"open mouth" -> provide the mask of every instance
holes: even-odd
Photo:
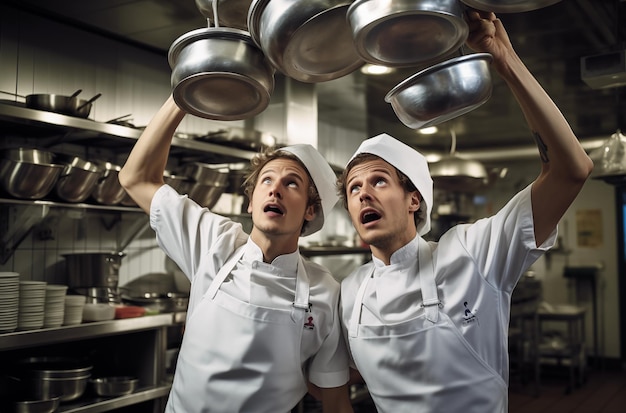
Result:
[[[265,206],[264,211],[265,212],[270,212],[276,214],[283,215],[284,213],[282,209],[276,205],[274,204],[269,204]]]
[[[360,219],[362,224],[367,224],[374,221],[378,220],[382,217],[381,216],[378,212],[370,210],[362,212]]]

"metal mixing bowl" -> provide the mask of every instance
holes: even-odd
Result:
[[[60,403],[60,396],[56,396],[40,400],[36,399],[20,400],[13,402],[13,413],[52,413],[57,411],[59,407]]]
[[[104,170],[103,174],[99,177],[91,194],[91,195],[98,203],[106,205],[117,205],[122,201],[126,194],[124,189],[119,182],[118,176],[121,166],[107,162],[101,165]]]
[[[58,162],[65,166],[56,184],[55,189],[56,194],[63,200],[69,202],[81,202],[88,198],[92,192],[99,178],[102,174],[102,169],[97,165],[93,163],[74,156],[62,155],[57,155]]]
[[[120,376],[115,376],[111,377],[103,377],[90,380],[92,387],[96,394],[100,396],[119,396],[132,393],[137,387],[139,381],[136,377]]]
[[[418,129],[439,124],[464,114],[478,107],[488,100],[492,92],[492,85],[489,65],[493,57],[487,53],[477,53],[450,59],[430,67],[415,74],[394,87],[385,97],[385,101],[391,104],[394,111],[401,122],[410,128]]]
[[[3,189],[13,197],[24,199],[41,199],[50,193],[54,187],[63,169],[63,165],[47,163],[36,163],[25,161],[6,159],[0,159],[0,181]]]
[[[192,183],[189,188],[188,197],[195,201],[200,205],[210,209],[215,205],[228,186],[229,169],[199,162],[189,164],[185,165],[183,171],[183,175],[187,176],[191,179]]]

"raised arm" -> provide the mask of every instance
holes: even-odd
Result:
[[[593,169],[593,163],[586,153],[561,112],[549,96],[529,71],[514,50],[502,23],[493,13],[471,10],[466,13],[470,31],[467,43],[469,47],[479,52],[488,52],[494,56],[493,67],[508,85],[519,104],[538,146],[542,164],[541,172],[532,185],[532,203],[536,245],[540,245],[546,240],[576,197]]]
[[[125,164],[119,174],[120,183],[141,209],[149,213],[151,201],[156,191],[164,184],[163,173],[165,169],[170,149],[172,137],[185,114],[175,103],[171,95],[165,102],[149,123],[133,148]]]

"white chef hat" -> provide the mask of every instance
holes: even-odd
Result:
[[[420,214],[421,221],[418,225],[417,230],[420,235],[424,235],[430,231],[431,223],[430,217],[433,203],[433,181],[431,177],[426,158],[416,150],[387,134],[381,134],[363,141],[348,163],[354,159],[358,154],[365,153],[376,155],[390,164],[406,175],[421,194],[426,207],[421,209]]]
[[[330,212],[338,200],[336,189],[336,175],[326,160],[312,145],[306,144],[296,144],[280,148],[280,150],[292,153],[303,163],[311,177],[320,196],[321,200],[321,209],[311,221],[310,220],[301,236],[306,236],[314,233],[322,228],[325,218]]]

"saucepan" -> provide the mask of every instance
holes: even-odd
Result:
[[[555,4],[562,0],[460,0],[465,4],[473,8],[480,10],[492,11],[496,13],[511,13],[524,12],[538,9]]]
[[[248,27],[253,39],[261,48],[273,65],[284,74],[299,81],[308,83],[328,81],[348,74],[364,64],[357,52],[352,37],[349,24],[346,20],[346,14],[351,1],[342,0],[253,0],[248,11]]]
[[[252,117],[263,111],[269,104],[274,87],[274,69],[246,31],[234,28],[218,27],[217,22],[215,27],[202,28],[186,33],[174,41],[168,52],[168,61],[172,69],[171,80],[174,100],[181,109],[199,117],[216,120],[240,120]]]
[[[88,118],[94,101],[101,97],[100,93],[87,100],[78,98],[75,94],[68,96],[52,94],[35,94],[27,95],[25,98],[26,107],[32,109],[48,111],[81,118]]]
[[[453,58],[430,67],[413,75],[397,85],[385,95],[385,101],[391,104],[394,111],[401,122],[409,128],[418,129],[439,124],[469,112],[486,102],[492,94],[492,84],[489,66],[492,60],[492,55],[487,53],[476,53]]]
[[[457,0],[357,0],[349,6],[347,14],[356,48],[360,56],[369,63],[393,67],[414,66],[418,64],[431,63],[453,53],[464,43],[468,35],[468,26],[463,17],[463,5]]]

